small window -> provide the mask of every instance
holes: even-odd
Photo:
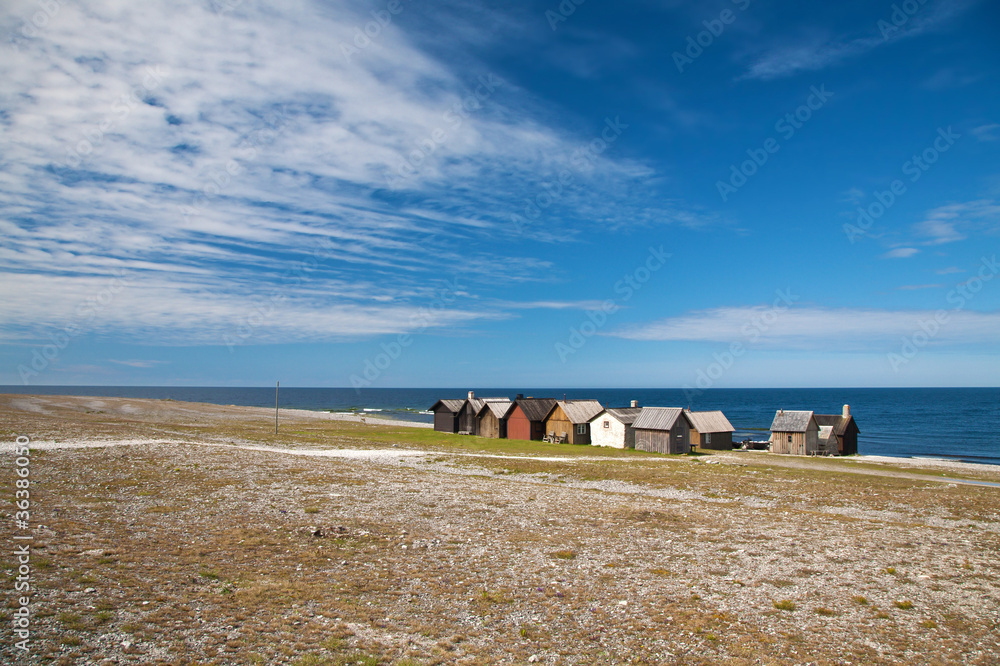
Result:
[[[792,435],[788,435],[787,438],[787,440],[790,444],[792,441]]]
[[[583,435],[587,433],[587,425],[585,424],[578,424],[577,427],[577,434]]]
[[[707,433],[706,436],[706,442],[707,444],[711,444],[712,442],[712,435],[711,433]]]
[[[603,422],[603,426],[606,430],[607,429],[610,427],[610,423],[608,419]]]

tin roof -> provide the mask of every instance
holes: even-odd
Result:
[[[632,424],[634,429],[657,430],[670,430],[675,424],[678,418],[683,414],[684,410],[680,408],[650,407],[643,407],[640,414]]]
[[[810,421],[814,419],[814,413],[809,411],[778,410],[770,428],[771,432],[807,432]]]
[[[687,416],[693,427],[701,433],[732,432],[735,430],[722,411],[693,412],[685,410]]]
[[[559,401],[558,404],[566,415],[568,420],[574,424],[588,423],[593,417],[600,413],[603,409],[602,405],[597,400],[570,400],[566,401]]]

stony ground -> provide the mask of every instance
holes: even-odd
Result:
[[[31,436],[33,630],[30,655],[14,650],[11,628],[16,562],[4,557],[6,591],[0,657],[3,663],[436,664],[548,663],[559,664],[916,664],[997,664],[1000,657],[1000,488],[949,482],[943,475],[999,481],[996,469],[957,466],[929,468],[732,453],[674,457],[596,452],[573,446],[543,446],[530,458],[516,445],[337,421],[314,415],[289,415],[276,438],[268,410],[132,400],[0,396],[0,495],[14,498],[12,442],[17,434]],[[6,501],[0,520],[12,526],[13,506]]]

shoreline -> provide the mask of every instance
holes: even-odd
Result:
[[[135,398],[61,394],[32,394],[9,393],[0,395],[0,399],[27,412],[45,413],[44,403],[60,403],[64,406],[72,405],[99,413],[106,406],[117,404],[116,412],[122,416],[137,416],[144,410],[139,406],[153,406],[178,411],[182,413],[194,411],[217,418],[231,419],[240,416],[257,416],[273,421],[275,410],[271,407],[182,401],[171,398]],[[819,459],[878,465],[896,465],[921,468],[996,474],[1000,471],[1000,464],[976,462],[957,459],[919,456],[897,456],[881,454],[860,454],[853,456],[816,457],[772,454],[768,451],[758,451],[775,460]],[[385,416],[380,411],[374,414],[320,409],[286,408],[278,407],[278,417],[307,420],[349,422],[368,425],[389,426],[427,430],[433,429],[433,423],[406,420]],[[733,453],[740,453],[740,449],[732,449]]]

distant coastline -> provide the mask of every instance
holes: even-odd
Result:
[[[903,458],[939,458],[1000,466],[1000,388],[708,389],[689,403],[682,389],[501,389],[474,387],[453,389],[280,388],[279,397],[280,408],[350,414],[366,418],[429,424],[433,418],[424,413],[439,397],[463,397],[470,388],[483,395],[528,395],[575,399],[592,398],[607,406],[626,406],[633,398],[643,405],[682,406],[702,410],[721,409],[735,427],[734,440],[764,438],[776,409],[809,409],[819,411],[839,411],[842,404],[850,404],[860,429],[859,454]],[[1,393],[162,399],[215,404],[274,408],[274,387],[134,387],[112,386],[0,386]]]

